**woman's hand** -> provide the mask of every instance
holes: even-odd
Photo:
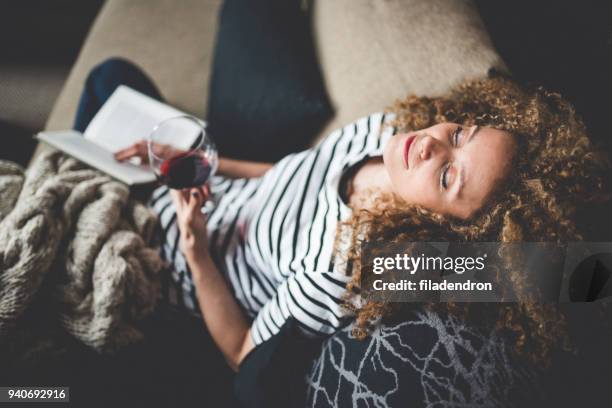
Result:
[[[124,161],[136,157],[140,159],[141,164],[145,164],[149,162],[147,140],[141,139],[126,148],[125,148],[114,153],[115,160]],[[153,143],[155,156],[167,158],[184,152],[169,145],[158,143]]]
[[[207,259],[209,256],[207,236],[207,220],[201,209],[202,205],[208,198],[209,194],[209,190],[208,186],[203,186],[198,188],[185,189],[181,190],[171,190],[171,196],[176,209],[177,219],[177,224],[180,231],[180,248],[188,262],[196,261],[199,259]]]

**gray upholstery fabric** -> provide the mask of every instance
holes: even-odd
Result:
[[[336,117],[322,130],[323,135],[360,117],[387,107],[397,99],[412,94],[433,96],[444,92],[466,79],[484,77],[490,68],[505,69],[505,65],[494,49],[474,4],[468,0],[320,0],[314,2],[314,14],[313,27],[323,73],[329,95],[336,110]]]
[[[32,131],[38,131],[44,127],[50,110],[62,88],[66,76],[69,70],[69,66],[43,65],[20,63],[18,64],[8,64],[0,66],[0,120]]]

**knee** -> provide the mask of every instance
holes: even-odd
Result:
[[[90,72],[87,78],[87,83],[97,89],[106,89],[113,90],[119,85],[123,83],[130,82],[136,76],[140,75],[140,71],[134,64],[127,60],[119,57],[114,57],[107,59],[95,66]]]

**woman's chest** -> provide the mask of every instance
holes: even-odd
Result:
[[[346,216],[346,207],[340,202],[335,181],[327,177],[313,175],[309,178],[300,178],[289,184],[283,186],[282,181],[274,188],[262,195],[260,200],[253,201],[255,208],[244,226],[245,254],[253,266],[279,281],[285,279],[288,275],[303,271],[329,271],[338,222]]]

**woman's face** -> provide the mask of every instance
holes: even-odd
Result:
[[[390,138],[384,149],[383,158],[385,167],[389,175],[394,192],[407,202],[420,205],[435,212],[449,215],[464,219],[468,219],[483,206],[496,185],[509,173],[516,146],[513,138],[508,132],[486,127],[466,127],[453,123],[441,123],[426,129],[405,134],[398,134]]]

